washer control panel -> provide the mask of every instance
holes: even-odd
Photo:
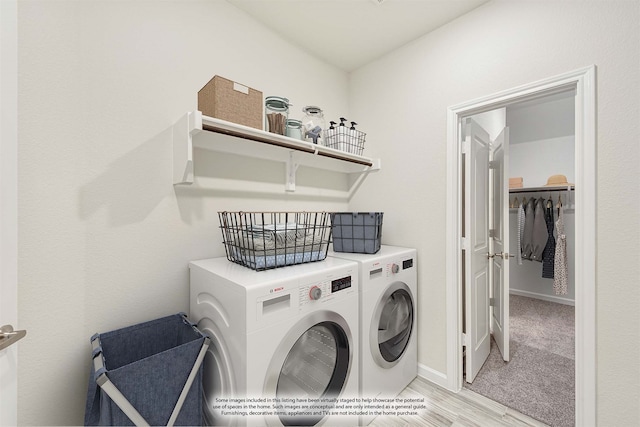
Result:
[[[331,283],[331,292],[333,293],[337,292],[341,290],[350,288],[352,284],[352,277],[350,276],[345,276],[345,277],[337,279],[332,280]]]
[[[299,305],[302,307],[307,304],[314,301],[323,301],[331,297],[340,291],[351,288],[352,284],[352,276],[347,276],[331,280],[329,279],[322,281],[299,287]]]

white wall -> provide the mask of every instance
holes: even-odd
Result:
[[[347,201],[284,193],[284,165],[200,152],[194,165],[199,178],[192,187],[173,187],[169,126],[187,111],[196,110],[197,92],[215,73],[263,91],[264,95],[289,96],[299,118],[303,105],[320,105],[331,118],[347,114],[347,75],[284,42],[224,1],[191,2],[179,1],[22,1],[18,4],[19,106],[19,237],[19,322],[29,333],[19,346],[19,425],[82,425],[90,356],[89,336],[188,309],[188,260],[224,255],[217,217],[218,210],[345,210]],[[308,169],[300,171],[298,185],[314,190],[314,186],[344,187],[346,179]],[[241,183],[252,191],[227,192],[224,182]],[[281,194],[264,193],[278,188]]]
[[[523,187],[535,187],[544,186],[550,176],[560,174],[565,175],[569,183],[575,183],[575,92],[573,90],[510,106],[506,110],[506,123],[510,130],[510,169],[509,173],[511,177],[523,177]]]
[[[385,211],[383,243],[417,247],[419,279],[419,362],[432,372],[446,373],[445,259],[443,250],[445,246],[446,112],[449,106],[593,64],[597,64],[597,160],[597,362],[597,416],[599,425],[636,425],[640,423],[637,401],[640,397],[640,310],[639,270],[640,244],[640,181],[634,173],[640,163],[639,131],[640,101],[637,95],[640,91],[640,6],[637,1],[579,2],[493,1],[416,41],[352,73],[350,80],[351,116],[359,118],[360,128],[367,131],[369,148],[383,159],[383,170],[368,178],[351,204],[352,209]]]
[[[510,167],[509,177],[523,177],[523,187],[540,187],[546,185],[549,177],[559,174],[566,175],[568,183],[575,183],[575,137],[571,135],[510,145],[509,159]],[[554,153],[549,156],[545,153]],[[514,128],[510,126],[510,130]]]

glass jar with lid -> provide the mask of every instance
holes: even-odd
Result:
[[[302,121],[295,119],[288,119],[287,122],[286,132],[286,136],[300,140],[304,140],[302,128]]]
[[[304,140],[318,144],[324,145],[324,132],[326,125],[322,109],[316,106],[305,106],[302,110],[305,114],[302,120],[302,124]]]
[[[265,98],[265,130],[272,133],[283,135],[285,135],[290,104],[288,98],[274,96],[270,96]]]

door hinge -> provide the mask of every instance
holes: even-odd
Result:
[[[490,298],[489,301],[489,306],[491,307],[495,307],[495,298]]]
[[[489,169],[497,169],[498,167],[498,162],[494,161],[489,161]]]
[[[496,237],[497,233],[496,229],[489,229],[489,238],[494,238]]]
[[[467,345],[466,338],[466,334],[464,333],[462,333],[462,345],[465,346]]]
[[[469,152],[470,146],[470,142],[469,138],[466,138],[462,141],[461,146],[461,151],[463,154],[467,154]]]
[[[461,239],[461,249],[464,250],[468,250],[468,242],[467,238],[463,237]]]

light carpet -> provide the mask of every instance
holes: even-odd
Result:
[[[575,344],[574,307],[510,294],[510,362],[504,362],[495,342],[491,341],[491,352],[487,360],[472,384],[464,383],[467,388],[554,427],[565,427],[574,426],[575,402]]]

